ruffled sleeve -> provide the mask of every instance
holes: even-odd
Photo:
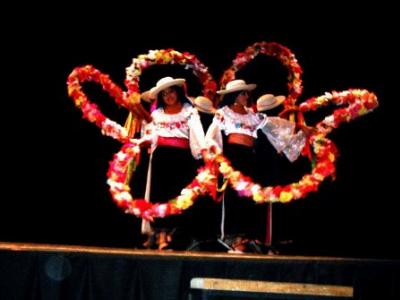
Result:
[[[221,151],[223,150],[223,145],[222,132],[220,131],[224,130],[224,119],[223,115],[222,110],[218,110],[215,115],[212,122],[209,127],[206,134],[205,139],[205,143],[207,148],[214,146]]]
[[[295,134],[295,123],[285,119],[277,117],[266,117],[263,125],[261,129],[271,143],[277,151],[279,153],[283,152],[290,161],[292,162],[296,160],[300,154],[302,149],[304,146],[306,138],[304,133],[300,131]]]
[[[287,147],[285,147],[283,151],[287,158],[292,162],[296,160],[299,156],[305,144],[306,140],[306,136],[304,132],[300,131],[291,137],[291,138]]]
[[[201,150],[205,148],[205,137],[203,128],[200,119],[199,115],[196,109],[192,108],[191,110],[190,108],[190,113],[188,121],[189,129],[189,141],[192,154],[194,158],[199,159],[202,157],[201,152]]]

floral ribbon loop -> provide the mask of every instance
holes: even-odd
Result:
[[[161,218],[169,215],[178,214],[192,205],[199,195],[208,194],[216,195],[216,170],[213,155],[209,155],[208,163],[203,167],[199,169],[197,175],[190,184],[183,188],[181,194],[165,203],[151,203],[147,202],[142,199],[133,199],[130,189],[126,179],[130,176],[129,162],[133,160],[135,164],[135,156],[129,148],[133,146],[137,151],[141,151],[134,147],[136,140],[132,140],[128,143],[124,144],[119,153],[114,158],[110,165],[108,176],[108,182],[113,200],[126,212],[151,221],[155,218]],[[153,65],[178,64],[188,69],[192,70],[194,75],[198,78],[203,87],[203,94],[213,100],[216,93],[217,86],[206,66],[194,55],[187,52],[180,52],[173,49],[162,49],[160,50],[152,50],[133,59],[132,63],[126,70],[127,74],[125,84],[129,88],[124,94],[124,98],[129,100],[127,105],[135,103],[139,89],[139,79],[143,71],[147,68]]]
[[[250,197],[256,202],[287,202],[306,197],[308,193],[317,191],[320,184],[325,178],[331,176],[335,179],[335,165],[338,154],[338,150],[333,142],[329,140],[326,136],[343,121],[349,122],[371,111],[377,107],[378,103],[375,95],[365,90],[352,90],[330,93],[310,99],[298,106],[296,104],[297,99],[301,94],[303,88],[301,78],[302,70],[293,53],[287,48],[277,43],[258,42],[250,46],[243,52],[239,52],[233,62],[232,66],[223,73],[220,82],[221,88],[236,77],[236,72],[244,67],[258,55],[262,54],[277,58],[288,70],[288,95],[284,103],[284,109],[281,114],[292,120],[297,116],[297,127],[306,132],[307,138],[302,154],[310,160],[312,169],[310,173],[303,176],[300,181],[284,186],[275,186],[263,187],[253,182],[250,178],[245,176],[240,172],[233,169],[229,161],[220,152],[216,157],[220,172],[240,195]],[[329,101],[338,105],[348,105],[348,108],[336,109],[332,115],[328,116],[314,127],[307,127],[303,113],[309,110],[315,110],[321,106],[328,104]]]
[[[128,91],[123,91],[104,74],[90,65],[75,68],[69,76],[67,82],[69,96],[73,99],[74,103],[82,112],[84,118],[100,127],[103,134],[113,137],[123,143],[121,150],[115,154],[109,166],[107,182],[113,199],[125,212],[151,221],[155,218],[181,213],[192,205],[199,195],[210,194],[216,199],[217,187],[217,178],[221,175],[240,195],[250,197],[257,203],[270,202],[280,202],[285,203],[305,197],[311,192],[316,192],[321,182],[327,177],[335,175],[335,167],[338,151],[334,143],[325,136],[344,122],[349,122],[374,110],[379,105],[375,93],[360,89],[351,89],[339,92],[333,92],[309,99],[297,106],[296,102],[302,91],[301,68],[294,55],[289,49],[275,42],[257,42],[236,55],[231,67],[224,72],[220,81],[220,87],[224,87],[226,83],[234,79],[237,71],[243,68],[258,55],[267,55],[278,59],[288,70],[288,94],[284,104],[284,114],[297,114],[298,128],[309,129],[307,143],[309,153],[304,153],[311,161],[312,170],[298,181],[284,186],[271,186],[263,187],[254,183],[252,179],[233,169],[228,159],[216,149],[211,148],[203,151],[205,165],[201,167],[192,182],[182,189],[180,194],[166,203],[150,203],[142,199],[133,199],[128,181],[131,174],[130,165],[137,165],[140,151],[137,140],[131,139],[127,129],[106,117],[96,105],[90,101],[82,89],[81,82],[90,81],[100,83],[103,89],[115,100],[116,104],[124,107],[131,111],[134,117],[149,120],[148,112],[144,111],[140,104],[139,78],[145,69],[153,65],[178,64],[192,70],[203,86],[203,94],[211,99],[216,95],[217,85],[208,71],[207,67],[194,55],[187,52],[179,52],[173,49],[152,50],[133,59],[132,63],[126,70],[125,84]],[[314,127],[306,127],[304,113],[329,104],[333,104],[344,107],[335,109],[331,115],[327,116]]]

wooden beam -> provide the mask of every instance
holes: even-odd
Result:
[[[348,286],[317,284],[301,283],[282,282],[260,281],[250,280],[232,279],[210,278],[192,278],[190,285],[192,289],[215,290],[226,291],[251,292],[281,294],[304,295],[325,296],[348,297],[353,297],[353,287]]]

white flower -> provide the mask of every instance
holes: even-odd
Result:
[[[118,160],[121,161],[125,160],[127,156],[127,154],[122,152],[118,152],[116,156],[117,156]]]
[[[165,217],[167,212],[167,204],[166,203],[159,205],[157,208],[158,214],[159,212],[160,217]]]
[[[155,60],[156,58],[156,53],[160,51],[158,50],[150,50],[148,54],[148,58],[152,60]]]
[[[334,127],[334,117],[335,116],[331,115],[329,116],[324,119],[324,123],[329,126],[332,127]]]
[[[333,96],[331,93],[327,92],[325,92],[324,96],[325,94],[325,96],[328,100],[332,100]]]
[[[239,181],[236,185],[236,190],[240,191],[245,190],[248,185],[248,182],[244,181],[240,180],[242,181]]]

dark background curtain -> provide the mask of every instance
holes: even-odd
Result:
[[[82,119],[81,113],[67,96],[66,79],[74,67],[89,64],[110,75],[111,79],[122,87],[126,68],[134,57],[151,49],[173,48],[195,54],[204,62],[217,80],[238,52],[258,41],[274,41],[291,48],[303,68],[304,91],[299,102],[328,91],[363,87],[377,94],[380,104],[376,111],[339,128],[329,136],[337,145],[341,153],[337,165],[337,180],[324,182],[318,192],[277,210],[282,211],[275,231],[277,240],[289,241],[286,251],[292,254],[387,258],[399,258],[398,233],[397,187],[395,177],[398,166],[395,114],[398,98],[394,90],[395,84],[389,84],[389,74],[396,74],[398,65],[392,10],[385,5],[361,6],[353,10],[346,6],[318,7],[314,13],[302,14],[294,7],[283,7],[276,10],[258,7],[247,2],[231,7],[235,13],[203,2],[192,8],[176,4],[158,4],[115,9],[105,5],[96,10],[71,5],[59,7],[18,7],[10,11],[13,21],[4,27],[2,77],[3,179],[0,206],[0,240],[121,247],[134,247],[138,244],[140,219],[125,214],[112,201],[106,182],[108,163],[120,148],[120,143],[101,134],[99,128]],[[262,59],[245,74],[249,78],[263,78],[272,93],[284,93],[286,78],[281,66],[268,59]],[[128,113],[104,94],[98,86],[90,84],[85,88],[90,97],[113,119],[123,123]],[[153,86],[160,73],[149,73],[140,80],[143,90]],[[200,89],[194,84],[193,94]]]
[[[248,259],[228,257],[198,257],[158,255],[119,255],[65,252],[15,251],[0,250],[0,299],[47,299],[52,300],[85,299],[89,300],[112,299],[161,299],[166,300],[187,299],[190,291],[190,280],[195,277],[206,277],[257,280],[279,282],[308,283],[323,285],[337,285],[353,287],[354,299],[372,300],[385,299],[397,299],[400,293],[399,262],[393,260],[300,258]],[[238,293],[233,292],[222,298],[209,297],[204,299],[237,299]],[[281,299],[288,295],[272,296],[268,297],[264,295],[257,299]],[[321,297],[313,296],[304,297],[291,295],[293,299],[321,299]],[[330,296],[328,299],[339,299]]]

